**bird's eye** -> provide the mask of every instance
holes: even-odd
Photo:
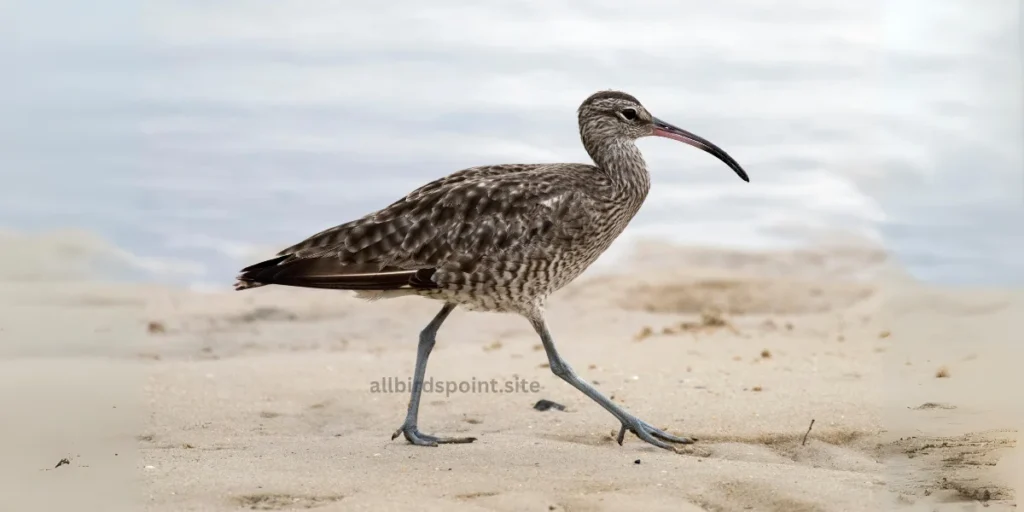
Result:
[[[621,111],[621,115],[628,120],[635,120],[637,117],[637,111],[632,108],[626,108]]]

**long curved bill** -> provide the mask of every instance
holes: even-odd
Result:
[[[659,136],[677,140],[693,146],[707,152],[721,160],[727,165],[742,179],[746,182],[749,182],[749,177],[739,164],[723,150],[714,144],[701,137],[656,118],[653,118],[654,129],[652,134]]]

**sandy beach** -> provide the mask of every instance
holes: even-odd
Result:
[[[1022,415],[1020,322],[1024,304],[1019,291],[936,288],[913,282],[878,250],[843,246],[773,254],[643,245],[634,259],[606,275],[590,275],[552,297],[548,317],[559,349],[580,375],[654,426],[700,439],[680,453],[659,450],[628,434],[622,447],[612,440],[619,425],[609,414],[551,373],[531,327],[519,317],[456,311],[442,329],[426,374],[441,387],[424,395],[419,427],[428,434],[477,436],[475,444],[420,448],[390,437],[404,417],[409,394],[395,385],[411,377],[418,332],[440,305],[416,298],[365,304],[342,292],[265,288],[239,293],[228,290],[211,292],[91,280],[87,266],[67,262],[106,257],[98,248],[54,247],[54,237],[5,237],[0,355],[0,510],[205,511],[274,510],[600,511],[759,510],[782,511],[1013,510],[1024,475],[1024,458],[1016,447]],[[458,390],[461,382],[494,382],[498,389]],[[533,408],[542,399],[565,405],[565,410]]]

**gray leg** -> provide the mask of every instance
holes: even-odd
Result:
[[[535,314],[528,318],[541,339],[547,355],[552,372],[582,392],[607,410],[621,422],[621,427],[616,440],[621,446],[626,430],[631,431],[641,439],[653,445],[670,450],[675,449],[664,441],[689,445],[694,439],[674,436],[651,426],[614,403],[577,375],[569,365],[559,355],[543,318],[540,314]]]
[[[421,331],[417,351],[412,391],[406,418],[402,426],[393,434],[392,440],[402,433],[411,444],[423,446],[434,446],[447,443],[467,443],[472,442],[476,439],[472,437],[456,438],[441,438],[421,433],[417,427],[418,413],[427,362],[429,356],[435,344],[437,332],[444,321],[455,308],[455,304],[445,304],[441,310],[427,326]]]

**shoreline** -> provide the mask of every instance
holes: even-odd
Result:
[[[169,256],[139,255],[115,244],[96,232],[80,229],[58,229],[39,232],[24,232],[0,228],[0,247],[19,263],[12,269],[0,269],[0,280],[96,279],[109,284],[182,288],[199,293],[214,293],[231,289],[231,281],[236,270],[254,261],[272,257],[281,244],[262,247],[248,245],[246,249],[235,247],[230,256],[236,261],[223,275],[228,277],[212,281],[204,277],[209,263]],[[836,257],[835,251],[854,251],[875,252],[885,258],[891,270],[896,269],[906,278],[928,286],[964,289],[1021,289],[1020,285],[996,285],[989,282],[964,282],[965,277],[947,276],[942,280],[922,280],[913,276],[912,268],[900,263],[889,246],[851,233],[779,243],[771,247],[758,247],[726,244],[718,246],[683,244],[654,235],[642,229],[629,229],[580,279],[614,275],[665,248],[683,251],[690,256],[713,255],[798,254]],[[52,260],[30,261],[34,255],[53,253],[77,255],[68,268],[62,268],[59,261]],[[29,277],[14,276],[14,269]],[[923,265],[916,272],[923,273],[928,266]]]

